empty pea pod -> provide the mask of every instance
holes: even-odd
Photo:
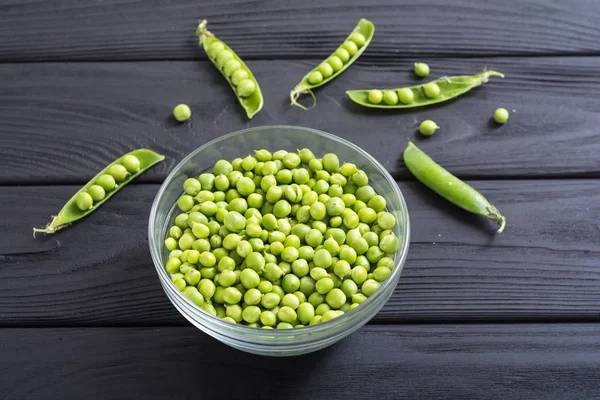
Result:
[[[502,233],[506,224],[506,218],[501,214],[497,208],[490,204],[488,200],[475,189],[453,175],[438,164],[410,141],[403,154],[404,161],[407,167],[416,178],[429,188],[452,203],[470,212],[484,216],[495,221],[501,225],[497,233]]]
[[[426,106],[443,102],[455,98],[488,81],[489,77],[493,76],[504,77],[500,72],[483,70],[481,73],[469,76],[465,76],[443,77],[433,81],[422,84],[409,87],[388,89],[349,90],[346,92],[352,101],[360,105],[371,108],[394,109],[409,108]],[[391,93],[395,95],[388,95]]]
[[[147,149],[139,149],[124,155],[107,166],[78,191],[64,206],[46,227],[33,229],[34,233],[39,232],[51,234],[88,215],[95,210],[123,187],[157,163],[163,160],[165,157]]]
[[[365,19],[361,19],[355,28],[340,46],[323,62],[305,75],[300,82],[290,93],[291,104],[306,110],[316,107],[316,99],[312,89],[322,86],[329,82],[339,75],[353,63],[358,59],[368,46],[372,39],[374,34],[375,28],[372,22]],[[298,103],[297,100],[301,94],[311,94],[313,101],[313,105],[308,108]]]
[[[239,102],[242,106],[250,119],[262,109],[264,103],[262,94],[258,83],[250,70],[237,54],[228,46],[206,29],[207,21],[203,19],[197,28],[196,35],[200,37],[199,41],[212,63],[226,79],[230,86],[234,91]]]

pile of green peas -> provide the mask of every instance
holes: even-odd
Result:
[[[264,329],[301,327],[331,320],[357,307],[375,293],[395,268],[393,257],[399,246],[399,240],[393,232],[396,221],[394,215],[386,211],[386,200],[370,186],[367,174],[351,163],[340,164],[337,155],[329,153],[318,159],[309,148],[291,152],[280,150],[273,153],[263,149],[232,161],[220,160],[215,163],[212,172],[188,179],[183,184],[184,194],[176,201],[181,213],[177,215],[164,243],[169,252],[166,268],[175,287],[202,310],[230,322]]]
[[[137,173],[140,169],[140,161],[135,155],[129,154],[124,156],[120,163],[115,163],[108,168],[107,172],[99,176],[94,184],[89,187],[87,191],[81,191],[76,195],[75,200],[77,206],[81,211],[85,211],[91,209],[95,202],[103,201],[107,193],[115,189],[117,185],[125,180],[129,174]]]
[[[227,48],[223,42],[219,40],[214,40],[207,49],[207,54],[218,68],[221,69],[230,81],[236,88],[237,94],[241,97],[250,97],[256,90],[256,83],[251,79],[249,71],[235,58],[233,51]]]
[[[335,51],[333,55],[323,62],[312,72],[308,75],[308,82],[312,85],[317,85],[319,84],[344,68],[344,65],[348,63],[351,59],[366,42],[365,36],[359,32],[353,32],[345,42]]]

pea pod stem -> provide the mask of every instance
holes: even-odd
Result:
[[[489,203],[487,199],[472,187],[453,175],[438,164],[410,141],[403,154],[404,161],[407,167],[416,178],[429,188],[447,200],[460,207],[470,212],[484,216],[498,223],[500,227],[497,232],[502,233],[506,225],[506,219],[499,211],[496,207]]]
[[[301,84],[294,88],[294,90],[290,92],[290,96],[291,104],[297,106],[306,111],[313,109],[316,105],[316,98],[314,94],[311,89]],[[305,94],[305,93],[311,95],[313,102],[312,106],[307,107],[297,102],[297,100],[301,94]]]
[[[85,217],[94,211],[126,185],[157,163],[165,159],[165,157],[150,150],[146,149],[139,149],[126,154],[109,164],[85,185],[74,194],[66,203],[57,215],[52,217],[52,221],[43,228],[33,228],[33,234],[38,233],[53,234],[74,222]],[[110,167],[117,165],[121,165],[121,161],[128,155],[135,156],[139,161],[139,170],[134,173],[130,173],[123,181],[118,183],[115,188],[107,192],[103,199],[94,203],[90,209],[86,210],[79,209],[76,203],[76,198],[79,193],[88,191],[91,186],[96,184],[100,176],[104,174],[108,174]]]

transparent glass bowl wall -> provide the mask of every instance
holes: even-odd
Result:
[[[396,183],[383,167],[367,153],[350,142],[327,133],[307,128],[290,126],[267,126],[247,129],[229,134],[214,140],[195,150],[177,165],[158,191],[151,210],[149,224],[149,243],[152,258],[165,293],[182,315],[198,328],[222,342],[233,347],[250,353],[273,356],[286,356],[306,353],[318,350],[339,341],[365,324],[380,310],[392,294],[399,280],[406,257],[409,243],[409,220],[405,201]],[[394,257],[395,267],[392,273],[375,294],[358,307],[342,316],[321,324],[288,330],[266,330],[228,323],[199,309],[174,287],[165,268],[168,252],[164,245],[164,240],[176,214],[176,201],[183,192],[182,185],[185,180],[211,170],[215,162],[221,159],[230,160],[250,154],[255,150],[263,148],[273,151],[283,149],[289,151],[305,148],[311,149],[317,157],[330,152],[338,154],[341,162],[352,162],[369,175],[369,183],[378,193],[386,198],[388,210],[396,216],[397,222],[394,232],[400,240],[400,246]]]

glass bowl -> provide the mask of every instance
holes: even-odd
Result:
[[[409,217],[404,199],[395,181],[383,167],[369,154],[354,144],[333,135],[309,128],[290,126],[266,126],[247,129],[227,134],[196,149],[178,164],[165,180],[158,192],[152,206],[149,221],[149,245],[153,262],[166,295],[181,314],[196,327],[220,341],[237,349],[256,354],[271,356],[289,356],[313,352],[335,343],[358,329],[376,315],[393,293],[401,274],[409,246]],[[400,241],[400,246],[394,256],[395,266],[391,274],[376,293],[358,307],[330,321],[302,328],[271,330],[256,328],[230,323],[207,313],[196,306],[175,288],[165,268],[168,252],[164,245],[164,240],[176,214],[176,201],[183,192],[182,185],[185,180],[211,170],[215,162],[220,159],[232,160],[238,157],[243,157],[261,147],[273,151],[281,149],[292,151],[303,148],[310,148],[318,158],[329,152],[336,153],[342,162],[352,162],[369,175],[369,184],[387,200],[387,210],[396,216],[397,222],[394,231]]]

